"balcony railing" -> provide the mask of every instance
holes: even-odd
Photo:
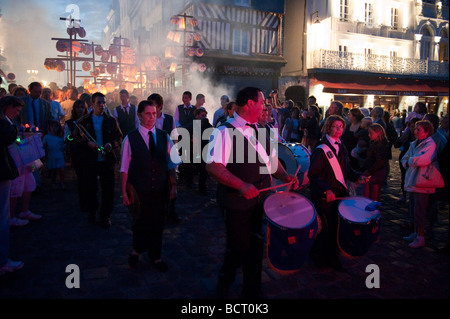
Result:
[[[313,63],[312,68],[355,71],[378,73],[389,74],[408,75],[427,76],[432,77],[445,78],[449,76],[449,62],[445,62],[408,58],[394,57],[370,54],[364,54],[326,50],[317,50],[313,52]]]

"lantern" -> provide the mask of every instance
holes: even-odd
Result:
[[[82,69],[85,71],[89,71],[91,67],[91,64],[87,61],[86,61],[82,63]]]
[[[73,41],[72,44],[72,51],[76,52],[80,52],[82,47],[81,43],[77,41]]]
[[[78,35],[82,38],[84,38],[86,36],[86,32],[84,28],[82,27],[81,26],[78,30]]]

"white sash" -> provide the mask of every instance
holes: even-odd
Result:
[[[269,176],[271,173],[271,160],[267,153],[265,149],[258,141],[256,138],[251,138],[246,134],[244,134],[244,128],[238,126],[235,122],[236,121],[229,121],[229,122],[235,129],[239,130],[242,135],[244,135],[244,136],[256,151],[259,155],[266,166],[268,171]],[[252,129],[253,130],[252,128],[248,127],[248,129]]]
[[[317,148],[321,148],[324,152],[331,166],[334,173],[336,179],[347,189],[347,187],[344,176],[343,175],[342,170],[338,161],[335,155],[329,147],[329,146],[325,144],[321,144],[317,146]]]

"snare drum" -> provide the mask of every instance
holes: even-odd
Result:
[[[310,251],[317,234],[318,228],[317,216],[314,206],[306,197],[294,192],[278,192],[268,196],[264,202],[264,210],[266,215],[267,227],[267,256],[270,266],[281,273],[291,273],[299,270],[304,262],[308,257]]]
[[[278,143],[278,157],[281,164],[285,169],[288,174],[294,175],[297,170],[298,166],[300,165],[299,171],[297,175],[299,182],[299,188],[305,188],[309,184],[308,173],[307,175],[310,164],[310,157],[311,153],[303,144],[299,143]],[[274,179],[276,185],[282,184],[282,182]]]
[[[341,201],[338,206],[339,215],[338,224],[338,241],[339,247],[342,253],[350,257],[359,257],[365,255],[368,251],[373,243],[379,239],[379,225],[380,213],[378,210],[368,211],[365,208],[373,201],[365,197],[356,196],[354,197],[348,197]]]

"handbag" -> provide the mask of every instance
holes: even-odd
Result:
[[[439,170],[437,162],[433,161],[431,164],[426,167],[421,167],[417,176],[415,187],[422,188],[442,188],[446,185]]]

